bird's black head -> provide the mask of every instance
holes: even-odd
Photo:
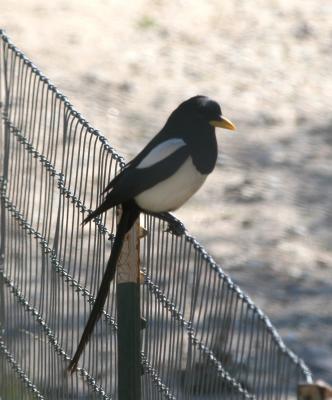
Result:
[[[196,127],[203,126],[211,126],[234,130],[235,126],[227,119],[223,117],[220,105],[215,101],[205,96],[197,95],[181,103],[178,107],[171,115],[170,119],[177,124],[186,125],[188,124]]]

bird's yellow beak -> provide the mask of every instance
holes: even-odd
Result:
[[[230,120],[223,116],[220,116],[218,120],[213,120],[209,121],[210,125],[215,126],[213,127],[218,127],[230,130],[236,130],[236,127]]]

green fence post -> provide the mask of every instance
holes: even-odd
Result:
[[[139,246],[140,228],[138,220],[126,237],[117,267],[117,314],[118,330],[117,334],[118,346],[118,400],[141,400],[141,331],[140,308],[140,269]]]

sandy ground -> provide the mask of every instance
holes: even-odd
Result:
[[[130,159],[161,126],[172,109],[181,101],[195,94],[207,94],[222,103],[224,113],[238,125],[237,133],[220,132],[220,155],[216,170],[198,194],[178,213],[189,229],[233,278],[271,318],[290,347],[308,363],[317,377],[332,381],[332,119],[331,115],[332,91],[332,3],[325,0],[262,0],[222,2],[218,1],[142,1],[128,2],[98,0],[46,1],[36,0],[0,0],[0,25],[12,39],[60,89],[86,118],[105,135],[121,154]]]

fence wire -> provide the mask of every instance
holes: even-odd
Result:
[[[1,206],[0,269],[0,397],[6,399],[117,399],[117,332],[115,286],[113,282],[103,314],[80,361],[80,369],[72,376],[65,373],[68,361],[75,350],[99,286],[116,228],[114,211],[110,211],[98,221],[82,228],[80,224],[87,211],[97,206],[100,191],[124,165],[124,161],[99,132],[91,127],[47,78],[12,44],[4,33],[0,30],[0,176]],[[194,238],[187,234],[178,238],[165,231],[164,222],[146,215],[143,222],[149,234],[141,241],[141,266],[144,276],[141,292],[141,308],[148,325],[142,331],[142,399],[281,399],[294,399],[298,382],[311,382],[311,372],[300,359],[288,349],[268,319],[219,267]]]

